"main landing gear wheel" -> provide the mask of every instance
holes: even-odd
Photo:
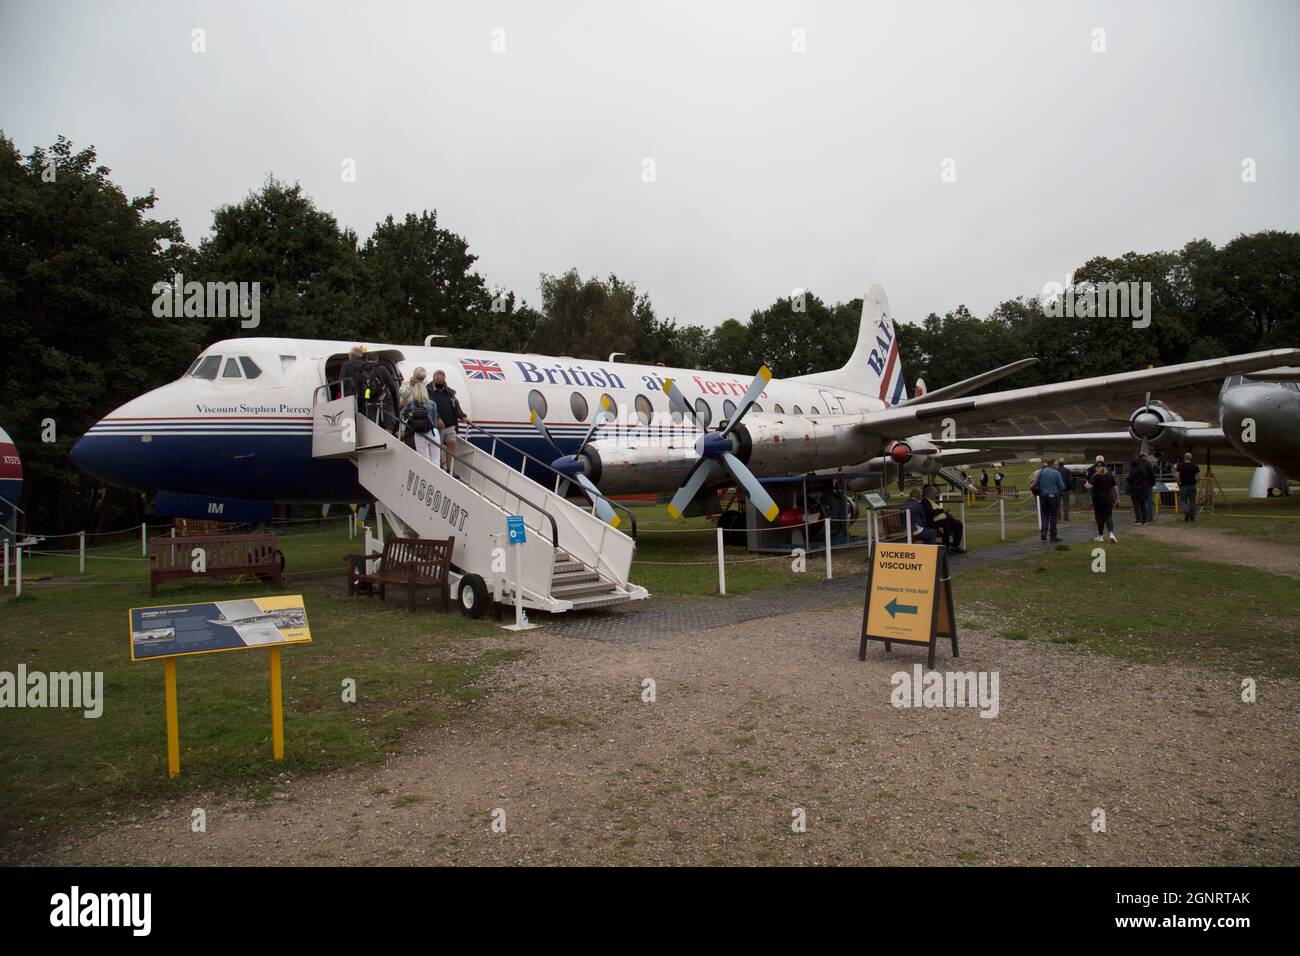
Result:
[[[467,574],[461,580],[458,595],[458,601],[462,614],[468,618],[475,619],[482,617],[487,611],[491,603],[487,586],[483,578],[475,574]]]

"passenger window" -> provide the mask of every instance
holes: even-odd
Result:
[[[723,418],[729,420],[734,416],[736,409],[735,403],[728,399],[723,402]]]
[[[247,356],[240,356],[239,361],[246,379],[255,379],[261,374],[261,370],[251,358]]]
[[[815,405],[810,408],[810,415],[816,415],[820,414],[819,410]]]
[[[791,412],[795,415],[803,415],[800,405],[794,405]]]
[[[774,412],[777,414],[784,414],[784,409],[780,403],[776,403],[774,406]]]
[[[609,394],[606,393],[601,395],[603,402],[600,411],[604,411],[606,419],[612,417],[616,418],[618,413],[618,408],[617,404]]]
[[[539,418],[544,420],[547,414],[548,408],[546,400],[540,391],[535,389],[529,391],[528,398],[528,407],[537,414]]]
[[[752,410],[757,413],[763,413],[763,408],[760,403],[755,402],[752,406]]]
[[[637,417],[642,425],[649,425],[653,416],[653,408],[649,400],[646,396],[640,394],[635,397],[635,408]]]
[[[694,405],[696,418],[698,423],[701,428],[707,428],[711,422],[711,410],[707,402],[702,398],[697,398]]]
[[[197,362],[195,368],[190,372],[191,376],[209,380],[215,380],[221,365],[221,356],[215,355],[211,355],[202,358]]]
[[[585,422],[588,416],[589,408],[586,398],[580,393],[575,391],[570,395],[570,403],[571,411],[576,421]]]

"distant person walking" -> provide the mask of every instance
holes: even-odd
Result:
[[[1058,521],[1061,496],[1066,492],[1066,486],[1059,470],[1049,465],[1041,468],[1037,474],[1036,486],[1041,512],[1040,539],[1058,542]],[[1031,487],[1035,484],[1031,478]]]
[[[456,442],[456,424],[468,419],[457,399],[455,390],[447,385],[445,372],[440,369],[434,372],[433,387],[429,394],[437,413],[436,425],[440,432],[440,439],[443,450],[443,468],[452,473]]]
[[[1197,507],[1197,481],[1199,473],[1199,467],[1193,461],[1193,455],[1189,452],[1184,455],[1183,461],[1176,466],[1176,474],[1180,507],[1185,521],[1195,522]]]
[[[994,474],[995,491],[997,495],[1001,495],[1002,486],[1005,476],[1001,470],[996,470]]]
[[[354,393],[357,397],[358,406],[364,416],[389,431],[394,431],[396,425],[397,391],[396,383],[388,369],[378,361],[378,355],[373,352],[366,352],[362,366],[353,378]]]
[[[1061,497],[1061,520],[1067,523],[1070,522],[1070,503],[1071,487],[1073,478],[1062,457],[1054,461],[1054,466],[1060,473],[1064,482],[1065,489]]]
[[[409,387],[409,397],[400,414],[400,418],[405,429],[413,435],[415,450],[431,462],[439,463],[439,454],[436,427],[437,414],[435,406],[430,398],[426,382],[427,373],[424,368],[416,368],[412,374]]]
[[[981,469],[980,484],[981,493],[986,493],[989,482],[989,476],[986,469]]]
[[[1113,517],[1114,507],[1118,500],[1118,489],[1116,480],[1112,473],[1102,464],[1095,468],[1085,486],[1091,493],[1095,519],[1097,523],[1098,533],[1094,540],[1099,542],[1104,540],[1103,534],[1108,532],[1110,541],[1117,542],[1114,532]]]
[[[1148,522],[1147,511],[1147,492],[1154,480],[1153,472],[1143,459],[1139,456],[1130,463],[1127,479],[1127,488],[1134,512],[1136,524],[1141,525]]]

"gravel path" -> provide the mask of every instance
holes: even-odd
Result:
[[[780,863],[785,864],[1300,864],[1300,822],[1296,757],[1298,698],[1295,682],[1262,683],[1257,704],[1241,703],[1239,681],[1231,674],[1157,665],[1135,665],[1072,650],[962,634],[960,668],[999,672],[1000,714],[984,720],[975,709],[897,709],[890,704],[891,674],[924,661],[922,649],[871,645],[865,664],[855,658],[859,608],[780,616],[625,645],[537,631],[519,637],[534,653],[499,673],[487,698],[462,722],[412,736],[404,754],[377,768],[299,779],[282,778],[276,795],[257,803],[176,802],[66,837],[38,862],[53,864],[608,864]],[[209,831],[191,833],[190,810],[205,807]],[[655,680],[656,703],[641,702],[642,679]],[[506,833],[490,829],[494,808],[505,810]],[[1095,807],[1106,812],[1106,833],[1092,832]],[[806,833],[790,829],[796,807],[806,813]],[[941,645],[940,669],[952,663]]]

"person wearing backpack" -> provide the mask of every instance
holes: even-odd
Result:
[[[443,449],[444,469],[452,473],[456,442],[456,426],[458,422],[468,420],[458,400],[454,389],[447,385],[445,372],[440,369],[435,371],[433,378],[433,387],[429,392],[429,398],[433,402],[437,416],[435,423],[440,432],[440,443]]]
[[[426,383],[427,374],[424,368],[417,368],[412,374],[409,397],[399,416],[404,430],[413,435],[415,451],[433,463],[439,463],[439,449],[436,428],[437,414],[435,404],[431,401]]]
[[[389,370],[379,363],[377,353],[366,352],[363,363],[353,379],[353,393],[356,397],[358,409],[363,415],[389,431],[394,431],[397,394],[396,384]]]

